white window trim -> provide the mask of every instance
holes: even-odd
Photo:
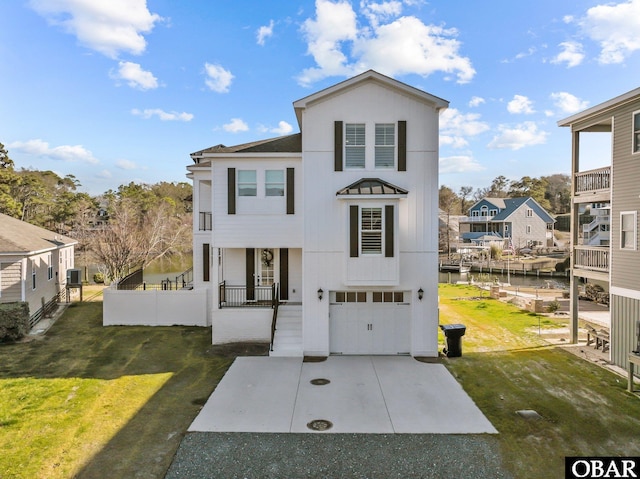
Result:
[[[620,211],[620,236],[619,249],[626,251],[633,251],[637,250],[637,211]],[[623,232],[622,228],[623,220],[623,216],[627,215],[631,215],[633,218],[633,226],[632,235],[633,233],[632,245],[629,247],[625,247],[622,242],[623,240]]]
[[[631,139],[632,137],[631,145],[631,151],[632,155],[640,154],[640,138],[636,144],[635,120],[636,116],[640,116],[640,110],[632,112],[631,127]]]
[[[239,169],[237,173],[237,178],[236,182],[237,194],[238,197],[247,198],[256,197],[258,194],[258,173],[256,169]],[[253,185],[255,189],[255,195],[243,195],[240,193],[241,185]],[[255,181],[251,182],[243,182],[240,180],[241,172],[253,172],[255,176]]]
[[[37,286],[37,273],[36,269],[35,260],[31,260],[31,281],[32,291],[35,291]]]
[[[375,122],[374,125],[374,133],[373,135],[374,139],[373,144],[374,142],[374,169],[379,170],[397,170],[397,123],[391,122]],[[378,145],[376,141],[377,139],[376,130],[379,125],[385,125],[393,127],[393,145]],[[393,148],[393,164],[389,166],[377,166],[376,163],[377,158],[376,151],[378,147],[389,148]]]
[[[379,256],[384,255],[385,247],[385,232],[384,228],[385,224],[385,210],[384,205],[377,205],[372,205],[360,206],[359,211],[359,254],[364,257]],[[373,230],[363,230],[363,226],[362,222],[363,218],[363,213],[365,209],[380,209],[380,228]],[[363,251],[363,240],[365,231],[380,232],[380,251],[375,253],[373,252],[367,252]]]
[[[345,121],[343,134],[344,140],[344,170],[367,170],[367,124],[364,122],[352,122],[346,123]],[[347,127],[352,125],[361,126],[364,128],[364,140],[363,144],[353,145],[349,145],[347,139]],[[364,148],[364,161],[362,166],[352,166],[348,165],[347,161],[347,153],[349,149],[354,149],[357,148]]]
[[[264,196],[267,197],[277,197],[277,198],[286,196],[286,171],[283,169],[265,169],[264,176]],[[276,182],[271,183],[267,181],[268,172],[273,172],[280,172],[282,175],[282,181]],[[269,195],[267,190],[269,185],[275,185],[281,186],[282,195]]]
[[[49,252],[47,260],[48,258],[47,277],[48,281],[51,281],[53,278],[53,262],[52,253],[50,253]]]

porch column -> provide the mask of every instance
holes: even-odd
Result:
[[[570,333],[570,341],[573,345],[578,342],[578,323],[579,305],[578,300],[579,296],[578,287],[578,277],[574,275],[575,271],[575,247],[578,243],[580,226],[579,221],[579,203],[576,203],[577,179],[577,174],[580,170],[579,165],[579,143],[580,135],[579,131],[572,131],[572,158],[571,181],[571,222],[570,229],[571,233],[570,238],[570,298],[569,311],[570,321],[569,325]]]

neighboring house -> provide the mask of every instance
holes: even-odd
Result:
[[[587,210],[589,214],[590,221],[581,225],[582,233],[578,240],[580,245],[589,246],[610,246],[610,222],[611,208],[609,203],[603,202],[601,203],[592,203],[587,206]]]
[[[555,219],[531,197],[523,197],[519,198],[485,198],[475,203],[469,210],[469,216],[460,220],[460,230],[462,239],[466,243],[472,243],[479,246],[490,246],[494,244],[507,248],[511,246],[517,250],[524,248],[534,249],[544,247],[552,247],[554,239],[554,227]]]
[[[272,355],[385,354],[437,355],[438,310],[437,282],[438,230],[438,114],[448,106],[447,101],[370,70],[293,103],[301,133],[230,147],[219,145],[191,154],[194,164],[188,167],[193,184],[194,229],[194,292],[207,287],[211,293],[211,315],[213,343],[245,340],[270,341],[273,312],[271,305],[275,295],[280,298]]]
[[[74,268],[74,246],[78,242],[73,239],[0,213],[0,303],[23,301],[28,303],[33,325],[40,317],[44,306],[59,299],[61,294],[65,293],[67,270]]]
[[[638,246],[638,212],[640,205],[640,87],[558,122],[559,126],[570,127],[572,136],[572,199],[571,324],[572,341],[577,342],[578,318],[578,286],[583,279],[604,281],[609,284],[611,321],[610,334],[610,353],[612,363],[628,369],[628,352],[638,349],[637,322],[640,318],[640,252]],[[584,206],[595,203],[606,205],[610,219],[610,236],[609,245],[581,245],[580,213]],[[580,137],[591,132],[609,132],[611,140],[611,156],[602,159],[604,167],[586,171],[580,171]]]

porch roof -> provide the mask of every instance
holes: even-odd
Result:
[[[378,178],[363,178],[340,190],[335,194],[338,196],[364,196],[379,195],[402,196],[406,196],[408,191]]]

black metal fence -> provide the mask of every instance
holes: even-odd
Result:
[[[219,308],[228,307],[252,307],[269,308],[273,307],[273,300],[277,298],[277,289],[273,286],[236,286],[228,285],[225,280],[219,284]]]

